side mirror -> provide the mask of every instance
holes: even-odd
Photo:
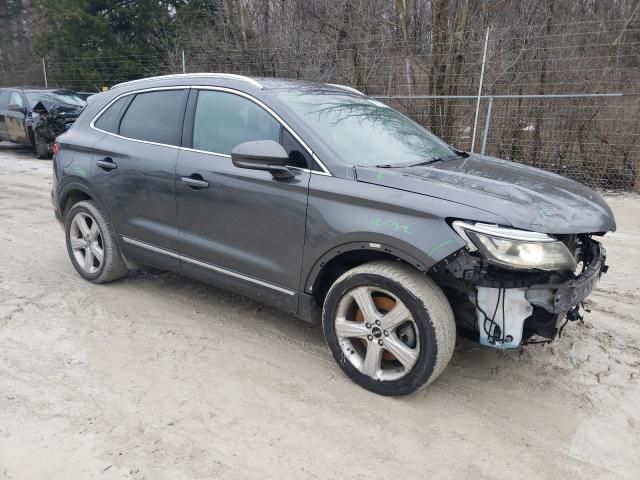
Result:
[[[260,140],[241,143],[234,148],[231,153],[232,162],[236,167],[257,170],[269,171],[276,179],[286,179],[294,176],[286,166],[286,164],[289,160],[288,154],[280,144],[272,140]]]
[[[8,110],[18,112],[25,113],[25,108],[17,104],[9,104],[7,107]]]

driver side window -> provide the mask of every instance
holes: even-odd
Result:
[[[192,148],[213,153],[229,155],[234,148],[241,143],[258,140],[272,140],[281,144],[289,154],[291,162],[291,166],[307,168],[308,163],[305,152],[301,152],[302,148],[297,143],[275,118],[260,106],[248,99],[236,94],[210,90],[200,90],[198,96],[195,111]]]
[[[270,115],[258,105],[238,95],[223,92],[202,90],[199,93],[195,111],[195,116],[193,132],[193,148],[210,152],[229,155],[238,144],[249,141],[258,140],[273,140],[278,142],[280,137],[280,124]]]

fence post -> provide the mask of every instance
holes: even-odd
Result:
[[[46,66],[45,59],[46,58],[42,57],[42,63],[44,79],[45,88],[48,88],[48,84]]]
[[[481,149],[481,154],[484,155],[486,146],[487,138],[491,119],[492,111],[492,107],[493,99],[492,95],[489,99],[486,116],[484,129],[482,142]]]
[[[184,49],[182,49],[182,73],[184,74],[186,73],[186,69],[185,54]]]
[[[485,38],[481,71],[477,99],[475,115],[471,146],[470,150],[473,154],[474,149],[477,127],[479,112],[483,83],[486,59],[487,48],[489,35],[489,28],[487,28]]]

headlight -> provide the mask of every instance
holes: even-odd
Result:
[[[507,267],[518,269],[535,269],[547,271],[574,271],[577,266],[574,257],[563,243],[545,234],[502,227],[495,225],[454,221],[453,228],[465,239],[472,250],[477,250],[485,256],[488,261]]]

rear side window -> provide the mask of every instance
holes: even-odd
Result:
[[[125,137],[152,142],[170,145],[180,145],[182,122],[186,98],[186,90],[169,90],[167,91],[157,91],[137,94],[129,106],[120,123],[119,134]]]
[[[126,96],[119,99],[110,106],[97,120],[94,124],[97,129],[112,133],[118,133],[119,122],[121,115],[123,109],[130,100],[130,96]]]
[[[200,150],[228,155],[240,143],[256,140],[273,140],[278,142],[280,138],[280,124],[266,111],[255,103],[241,96],[225,92],[201,90],[198,95],[193,130],[193,148]]]

